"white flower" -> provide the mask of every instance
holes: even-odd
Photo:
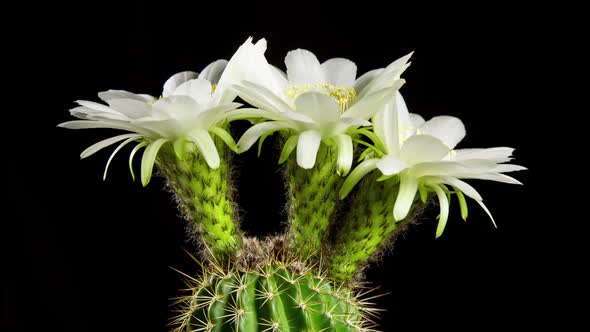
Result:
[[[164,85],[161,97],[157,99],[149,95],[132,93],[120,90],[111,90],[97,94],[107,105],[84,100],[76,101],[80,106],[70,110],[70,114],[82,120],[67,121],[58,126],[71,129],[108,128],[124,130],[130,133],[109,138],[92,145],[81,153],[81,158],[85,158],[110,145],[123,141],[114,151],[108,160],[104,174],[105,178],[110,163],[117,152],[126,145],[134,141],[140,143],[131,151],[129,163],[132,175],[131,163],[134,155],[142,146],[146,148],[142,158],[141,177],[144,187],[149,182],[157,153],[164,143],[172,142],[176,153],[181,157],[184,152],[185,142],[192,142],[203,156],[209,166],[214,169],[220,166],[220,158],[211,135],[216,134],[235,151],[235,143],[228,132],[223,128],[228,112],[242,105],[232,102],[233,97],[223,85],[218,85],[224,74],[224,70],[229,63],[225,60],[218,60],[207,66],[200,74],[188,71],[176,74],[169,78]]]
[[[434,191],[440,202],[440,217],[436,237],[442,234],[448,218],[449,206],[447,194],[456,193],[460,203],[463,218],[467,217],[467,208],[463,193],[475,200],[493,220],[480,195],[473,187],[460,179],[481,179],[516,184],[521,182],[501,173],[524,170],[522,166],[507,164],[502,164],[511,160],[512,148],[503,147],[484,149],[474,149],[452,150],[465,136],[464,124],[457,118],[448,116],[437,116],[426,122],[419,115],[409,114],[401,94],[397,93],[394,101],[389,104],[373,118],[374,131],[375,137],[369,137],[375,142],[375,147],[369,150],[374,156],[369,156],[354,169],[345,181],[339,193],[343,199],[364,175],[377,168],[382,172],[385,178],[394,176],[400,181],[398,194],[393,211],[395,220],[401,220],[406,217],[414,201],[416,193],[420,192],[421,199],[425,201],[428,191]],[[454,187],[454,192],[449,190],[447,186]]]
[[[342,175],[347,174],[351,167],[353,154],[351,132],[362,126],[371,125],[367,120],[373,116],[404,82],[399,76],[407,68],[410,55],[405,56],[385,68],[371,71],[356,79],[356,66],[351,60],[336,58],[320,63],[314,54],[306,50],[299,49],[289,52],[284,60],[287,68],[286,73],[267,63],[264,57],[266,42],[262,40],[255,44],[244,44],[240,58],[251,65],[240,67],[245,72],[233,78],[234,88],[240,97],[260,109],[241,109],[233,112],[231,119],[256,118],[265,118],[272,121],[257,124],[250,128],[238,142],[238,152],[246,151],[261,137],[278,130],[291,130],[294,134],[287,141],[280,158],[283,162],[297,146],[297,161],[300,167],[308,169],[314,166],[318,149],[321,142],[328,144],[336,143],[338,151],[338,172]]]

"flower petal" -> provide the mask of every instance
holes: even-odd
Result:
[[[326,61],[321,64],[321,68],[323,72],[325,81],[322,83],[327,83],[337,87],[353,87],[355,80],[356,76],[357,68],[356,64],[350,60],[343,58],[333,58]]]
[[[320,63],[315,55],[310,51],[302,49],[298,49],[288,52],[285,58],[285,61],[289,83],[293,85],[308,84],[319,84],[326,83]]]
[[[152,107],[146,101],[142,101],[134,99],[126,99],[110,99],[107,103],[109,104],[110,108],[126,116],[131,119],[136,119],[152,115]]]
[[[346,176],[350,170],[352,165],[353,159],[353,147],[352,140],[350,136],[345,134],[341,134],[334,137],[338,151],[337,164],[338,168],[336,173],[341,176]]]
[[[399,159],[389,155],[385,155],[377,164],[377,167],[384,175],[388,176],[397,174],[409,167],[405,162]]]
[[[370,83],[366,85],[364,89],[358,93],[358,97],[362,98],[375,92],[382,89],[396,85],[396,81],[400,80],[400,76],[403,72],[409,65],[407,62],[413,53],[413,52],[403,57],[398,59],[389,65],[374,78]]]
[[[512,159],[511,156],[514,150],[513,148],[505,147],[494,147],[496,148],[474,149],[458,149],[453,151],[450,156],[450,160],[458,160],[475,159],[485,159],[497,162],[498,163],[508,162]]]
[[[494,181],[503,183],[514,184],[522,185],[522,183],[512,177],[508,176],[504,174],[494,173],[476,173],[472,174],[466,173],[462,174],[457,172],[454,176],[458,178],[465,179],[477,179]]]
[[[208,130],[212,133],[216,135],[224,141],[224,142],[232,151],[237,153],[237,146],[233,138],[229,132],[222,128],[218,127],[212,127]]]
[[[418,128],[422,126],[425,122],[424,118],[420,115],[415,113],[411,113],[409,114],[412,125],[414,128]]]
[[[439,200],[439,204],[440,210],[439,220],[436,231],[436,238],[440,237],[444,231],[448,219],[449,213],[449,202],[446,194],[440,186],[436,185],[431,185],[435,192]]]
[[[105,169],[103,175],[103,181],[106,180],[108,169],[111,162],[115,155],[125,146],[129,143],[136,140],[137,138],[132,137],[130,138],[129,138],[120,144],[113,152],[110,156],[106,164]]]
[[[148,145],[145,150],[142,157],[141,168],[141,180],[144,187],[148,184],[150,180],[152,175],[153,167],[157,154],[164,143],[168,142],[168,139],[163,138],[159,138],[153,142]]]
[[[170,96],[187,96],[192,98],[193,100],[202,105],[209,104],[212,102],[212,86],[210,82],[204,79],[201,78],[189,80],[185,82],[178,86]]]
[[[352,171],[345,180],[339,192],[340,199],[344,199],[352,190],[357,183],[367,174],[377,168],[376,164],[378,163],[379,159],[373,158],[375,159],[367,159],[362,162],[356,167]]]
[[[198,76],[199,79],[204,79],[208,81],[213,84],[218,84],[219,81],[229,61],[222,59],[210,63],[207,67],[206,66],[203,70]]]
[[[278,97],[274,93],[263,86],[247,81],[242,81],[237,84],[232,86],[232,89],[234,89],[240,97],[252,105],[266,110],[278,112],[287,112],[291,111],[291,107]]]
[[[284,122],[276,121],[270,121],[257,124],[249,128],[242,136],[237,143],[237,147],[238,153],[242,153],[250,148],[262,135],[276,131],[285,129],[293,127],[289,124]]]
[[[131,138],[135,139],[141,137],[141,135],[135,134],[123,134],[106,139],[98,142],[94,144],[86,149],[80,154],[80,158],[82,159],[86,158],[103,149],[111,145],[121,141],[125,139]]]
[[[78,120],[74,120],[72,121],[68,121],[60,124],[57,126],[69,129],[85,129],[104,128],[125,130],[135,132],[142,134],[146,136],[150,136],[154,134],[154,132],[146,130],[130,124],[119,121],[100,121]]]
[[[148,145],[148,143],[146,142],[141,142],[133,148],[129,156],[129,167],[133,182],[134,180],[135,182],[135,175],[133,169],[133,159],[136,153],[142,148]]]
[[[177,88],[177,87],[190,80],[195,79],[200,75],[196,72],[190,71],[185,71],[174,74],[164,84],[163,88],[162,97],[166,97],[173,94]],[[109,100],[104,100],[107,101]]]
[[[398,126],[397,113],[394,105],[392,102],[385,104],[385,106],[374,115],[372,120],[375,133],[386,149],[385,153],[390,154],[395,156],[399,155],[399,151],[400,147]]]
[[[149,95],[143,94],[136,94],[123,90],[109,90],[107,91],[99,92],[98,97],[104,101],[107,102],[112,99],[133,99],[144,102],[148,102],[154,100],[155,98]]]
[[[208,165],[212,169],[217,169],[220,164],[220,157],[214,142],[209,133],[205,130],[201,129],[191,131],[188,135],[188,138],[195,144],[203,156]]]
[[[340,116],[340,109],[338,104],[334,99],[319,92],[307,92],[300,95],[295,101],[296,111],[314,120],[321,125],[336,122]]]
[[[527,170],[527,168],[523,166],[510,164],[500,164],[502,165],[498,165],[493,171],[499,173],[511,172],[518,171]]]
[[[497,225],[491,213],[488,208],[487,208],[483,202],[484,201],[476,201],[482,208],[484,210],[491,220],[495,228],[497,228]]]
[[[483,200],[483,199],[479,193],[470,185],[469,184],[454,177],[448,176],[439,176],[440,180],[444,183],[451,185],[457,188],[463,192],[466,195],[475,200]]]
[[[279,162],[277,163],[281,164],[285,162],[289,157],[290,156],[297,145],[299,135],[293,135],[289,137],[285,143],[280,155]]]
[[[342,114],[342,117],[345,117],[361,119],[369,119],[376,113],[383,108],[386,103],[395,95],[396,88],[387,88],[376,92],[366,97],[361,99]]]
[[[448,154],[449,148],[437,138],[427,135],[414,135],[405,141],[400,151],[400,159],[411,165],[420,163],[438,161]]]
[[[381,69],[376,69],[369,71],[357,78],[354,84],[354,87],[356,91],[357,95],[361,93],[362,93],[363,89],[374,79],[383,72],[384,68],[379,68]]]
[[[305,169],[311,169],[315,164],[316,159],[319,146],[321,142],[321,134],[317,131],[311,130],[300,133],[297,145],[297,162],[299,166]]]
[[[451,150],[464,138],[466,133],[465,128],[461,120],[455,117],[447,116],[437,116],[424,123],[420,128],[421,134],[429,135],[437,138],[444,142]]]
[[[229,61],[218,83],[215,94],[219,101],[225,103],[233,100],[236,96],[235,91],[232,86],[246,80],[251,81],[256,84],[265,88],[275,95],[280,96],[284,93],[284,83],[277,81],[280,77],[274,73],[271,65],[269,65],[264,55],[266,48],[266,39],[261,39],[255,44],[252,43],[252,38],[248,38],[238,49]]]
[[[419,183],[417,178],[406,172],[402,172],[400,176],[400,185],[398,194],[393,211],[395,221],[400,221],[404,219],[408,214],[412,206],[418,187]]]

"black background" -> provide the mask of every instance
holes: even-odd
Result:
[[[525,186],[475,182],[499,224],[495,230],[483,212],[473,203],[468,222],[464,224],[455,205],[444,237],[434,241],[436,211],[427,211],[422,224],[412,229],[381,262],[367,271],[367,278],[387,295],[376,301],[387,310],[380,319],[384,331],[416,331],[431,327],[478,331],[490,328],[527,330],[555,322],[561,303],[553,299],[561,292],[554,288],[555,240],[564,234],[548,234],[554,220],[546,181],[553,128],[564,125],[550,115],[550,87],[558,76],[556,68],[569,48],[556,44],[568,38],[557,30],[558,9],[533,7],[518,8],[502,4],[454,7],[425,5],[413,10],[394,3],[284,2],[277,8],[255,3],[234,4],[211,1],[205,3],[115,4],[106,3],[32,6],[21,11],[22,19],[8,30],[14,67],[21,72],[11,84],[18,97],[10,110],[19,120],[4,120],[8,130],[22,130],[23,135],[7,135],[5,186],[10,194],[4,204],[17,213],[6,213],[2,231],[6,268],[2,273],[5,331],[168,331],[169,301],[181,286],[180,276],[169,267],[196,274],[197,266],[182,250],[194,248],[185,239],[184,226],[160,178],[155,178],[146,189],[131,181],[124,152],[113,161],[107,181],[101,181],[107,151],[80,162],[78,155],[85,147],[113,133],[104,130],[70,131],[54,126],[69,119],[67,111],[76,99],[97,100],[96,93],[111,88],[158,95],[167,76],[182,70],[199,70],[215,59],[228,58],[248,36],[268,38],[268,61],[280,66],[287,51],[299,47],[311,50],[323,61],[332,57],[345,57],[357,62],[359,74],[385,65],[411,51],[415,51],[403,91],[410,110],[428,117],[441,114],[459,116],[469,132],[460,147],[515,146],[516,162],[531,169],[516,175]],[[275,163],[279,155],[268,145],[259,159],[253,150],[236,158],[244,230],[251,234],[264,235],[280,231],[284,203],[282,178]],[[245,127],[239,125],[234,130],[237,137]]]

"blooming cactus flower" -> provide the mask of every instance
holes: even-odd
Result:
[[[463,218],[467,218],[467,207],[463,194],[475,200],[488,214],[493,221],[491,214],[484,204],[481,195],[470,185],[459,179],[481,179],[516,184],[520,182],[502,173],[526,169],[521,166],[503,163],[511,161],[512,148],[502,147],[483,149],[465,149],[453,150],[466,134],[464,124],[457,118],[449,116],[437,116],[426,122],[418,115],[409,113],[401,94],[397,93],[393,101],[376,114],[373,119],[374,135],[369,135],[376,145],[369,149],[373,154],[366,154],[366,159],[356,167],[347,178],[340,191],[341,198],[345,197],[362,177],[375,169],[379,169],[385,178],[394,177],[400,181],[399,190],[393,210],[395,220],[403,220],[408,214],[414,201],[415,193],[420,192],[421,198],[425,202],[428,191],[434,191],[440,203],[440,217],[436,237],[440,236],[444,230],[448,218],[449,206],[447,194],[454,193],[446,187],[452,186],[459,199]]]
[[[111,90],[97,94],[107,105],[90,101],[78,100],[79,106],[69,111],[72,115],[80,119],[61,123],[60,127],[72,129],[107,128],[124,130],[130,133],[115,136],[96,143],[81,153],[81,158],[85,158],[111,145],[122,141],[109,158],[103,175],[106,177],[109,164],[118,151],[130,142],[139,142],[131,152],[129,162],[131,173],[134,178],[131,166],[134,155],[139,149],[146,147],[142,158],[141,177],[144,187],[148,183],[151,177],[154,162],[160,148],[167,142],[173,142],[176,153],[181,157],[184,152],[185,142],[192,142],[203,156],[209,166],[214,169],[220,166],[220,157],[211,135],[217,135],[231,148],[235,150],[235,143],[230,135],[223,127],[228,112],[237,108],[242,104],[232,102],[233,98],[224,85],[218,85],[224,75],[224,70],[229,63],[225,60],[219,60],[210,64],[200,73],[188,71],[175,74],[165,82],[161,98],[119,90]]]
[[[297,162],[301,168],[309,169],[314,166],[319,145],[323,142],[330,144],[335,143],[338,150],[338,173],[345,176],[351,168],[353,156],[353,147],[350,132],[360,127],[370,125],[368,121],[387,99],[388,101],[404,82],[399,76],[407,68],[410,55],[405,56],[383,69],[373,70],[356,79],[356,66],[351,60],[336,58],[320,63],[314,54],[306,50],[299,49],[289,52],[284,60],[287,68],[286,73],[268,64],[264,58],[265,44],[263,39],[256,44],[251,44],[243,57],[255,65],[247,66],[251,72],[242,74],[243,79],[235,81],[234,90],[245,100],[260,109],[243,109],[233,112],[232,118],[265,118],[271,121],[256,124],[242,136],[237,145],[239,153],[248,150],[258,139],[278,130],[290,130],[292,134],[286,143],[280,158],[282,163],[297,146]]]

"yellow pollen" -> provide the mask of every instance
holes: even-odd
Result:
[[[311,91],[315,91],[320,92],[326,95],[334,98],[339,105],[342,113],[356,100],[357,95],[356,91],[354,87],[334,86],[330,84],[321,84],[318,83],[314,84],[294,85],[286,89],[286,94],[294,100],[298,97],[303,93]]]
[[[216,83],[211,83],[211,95],[215,92],[217,85]]]

